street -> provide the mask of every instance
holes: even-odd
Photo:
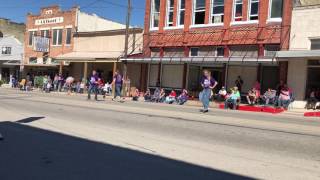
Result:
[[[48,179],[52,180],[113,179],[135,179],[139,180],[168,179],[182,180],[227,179],[320,179],[320,118],[308,118],[283,114],[269,114],[212,109],[208,114],[200,114],[199,107],[135,102],[116,103],[110,100],[91,101],[87,101],[85,96],[77,95],[68,96],[63,94],[34,92],[23,92],[16,90],[0,88],[0,133],[4,138],[0,143],[0,180],[38,180]]]

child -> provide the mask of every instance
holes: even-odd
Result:
[[[169,104],[171,104],[175,102],[176,100],[176,93],[173,89],[169,95],[168,97],[167,95],[165,102]]]

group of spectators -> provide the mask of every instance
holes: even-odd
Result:
[[[261,86],[258,80],[256,81],[251,89],[245,94],[241,94],[242,88],[244,82],[239,75],[235,82],[235,87],[231,88],[228,90],[223,86],[216,95],[212,92],[219,83],[211,76],[211,72],[207,70],[204,70],[200,83],[202,90],[199,94],[199,99],[203,105],[201,112],[208,113],[210,100],[213,99],[224,103],[225,109],[236,109],[243,99],[250,105],[272,105],[286,109],[288,109],[290,103],[294,101],[293,92],[288,87],[288,86],[281,81],[276,89],[268,88],[264,94],[261,94]],[[115,89],[113,100],[120,100],[124,79],[117,69],[114,75],[112,82],[105,82],[94,69],[91,75],[86,81],[85,79],[76,81],[73,77],[65,77],[61,74],[57,74],[53,77],[46,75],[40,77],[38,76],[31,76],[29,75],[19,83],[15,80],[13,80],[14,87],[18,86],[23,90],[27,91],[32,89],[32,87],[37,87],[48,93],[52,91],[63,91],[67,92],[84,93],[87,89],[88,95],[88,99],[91,99],[91,94],[94,94],[96,100],[98,100],[98,94],[102,94],[105,99],[106,95],[112,95],[112,87],[116,88]],[[142,99],[146,102],[151,102],[184,105],[189,99],[188,91],[184,89],[180,91],[172,89],[168,92],[163,88],[155,88],[153,92],[149,89],[145,92],[140,92],[137,88],[132,95],[132,100],[135,101]],[[317,102],[320,97],[320,91],[311,90],[309,102]]]
[[[260,84],[257,80],[250,90],[249,90],[247,94],[245,94],[241,95],[241,91],[240,90],[242,86],[243,82],[240,77],[240,75],[236,81],[236,86],[232,88],[228,91],[223,86],[216,96],[215,99],[219,101],[224,101],[225,103],[225,109],[231,108],[232,109],[236,109],[239,104],[240,104],[242,100],[241,96],[245,97],[246,103],[253,106],[256,105],[272,105],[276,107],[287,109],[288,109],[290,103],[294,101],[294,98],[293,93],[288,87],[288,86],[281,81],[279,85],[278,85],[276,89],[269,88],[263,93],[265,94],[261,94],[261,88]]]
[[[133,101],[138,101],[141,97],[146,102],[165,103],[169,104],[173,104],[175,103],[181,105],[185,104],[188,100],[189,96],[188,95],[188,91],[185,89],[182,90],[180,94],[180,95],[177,96],[177,92],[173,89],[169,92],[171,93],[166,93],[165,89],[163,88],[156,88],[153,93],[152,93],[150,89],[147,89],[146,93],[140,92],[137,88],[132,98]]]

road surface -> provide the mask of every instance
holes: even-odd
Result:
[[[87,101],[84,96],[75,95],[69,96],[53,93],[49,94],[33,92],[28,93],[5,89],[0,89],[0,133],[4,136],[4,140],[0,141],[0,180],[18,179],[29,180],[57,179],[61,180],[108,179],[135,179],[139,180],[168,179],[198,180],[209,179],[320,179],[320,119],[313,118],[309,119],[298,116],[278,115],[219,110],[214,109],[208,114],[199,114],[199,107],[182,106],[133,102],[117,103],[110,100],[102,101]]]

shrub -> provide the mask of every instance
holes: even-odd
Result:
[[[0,88],[4,83],[4,81],[2,80],[0,80]]]
[[[34,85],[37,89],[38,88],[43,86],[43,76],[35,76],[34,81]]]

